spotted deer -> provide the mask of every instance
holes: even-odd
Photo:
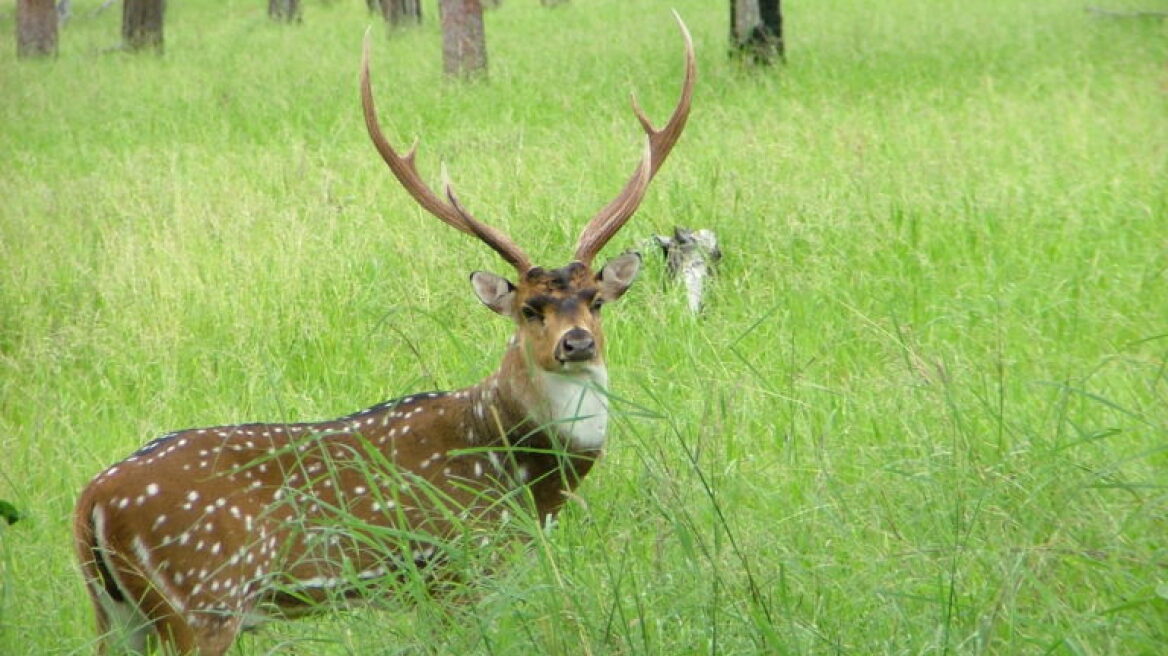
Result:
[[[515,329],[497,370],[477,384],[456,391],[420,393],[389,401],[338,419],[314,423],[259,423],[181,430],[159,437],[96,476],[81,493],[74,516],[75,545],[104,645],[140,651],[158,646],[168,653],[223,654],[241,630],[258,619],[297,615],[345,595],[343,588],[399,576],[403,570],[442,566],[442,543],[469,525],[490,529],[507,523],[516,509],[550,522],[592,467],[604,447],[608,420],[607,377],[600,307],[623,296],[639,271],[640,256],[624,253],[594,271],[593,258],[636,211],[650,183],[683,131],[690,109],[696,72],[691,37],[678,17],[685,46],[685,70],[680,98],[664,128],[655,129],[633,97],[633,111],[647,136],[642,158],[624,187],[583,229],[570,264],[552,269],[536,266],[510,237],[473,217],[459,202],[448,182],[441,197],[424,184],[415,165],[416,144],[402,156],[385,137],[377,118],[370,81],[368,42],[361,61],[360,90],[366,127],[374,145],[398,181],[421,207],[448,225],[481,240],[515,269],[516,280],[481,271],[469,276],[475,294],[489,309],[514,321]]]

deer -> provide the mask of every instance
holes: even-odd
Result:
[[[298,423],[251,423],[179,430],[160,436],[96,475],[81,491],[73,517],[75,550],[96,618],[100,649],[222,655],[244,630],[259,622],[326,610],[353,585],[390,581],[398,572],[441,569],[443,540],[472,525],[476,548],[490,545],[491,528],[504,525],[514,512],[528,512],[535,526],[550,526],[604,451],[610,412],[600,307],[623,296],[640,271],[640,255],[627,251],[594,270],[593,259],[639,208],[651,182],[683,132],[690,112],[697,70],[692,39],[681,18],[674,14],[684,42],[684,74],[680,96],[665,126],[656,129],[632,95],[632,110],[645,135],[642,157],[620,192],[590,219],[579,236],[571,262],[559,268],[538,267],[510,236],[470,215],[446,180],[441,197],[422,180],[415,163],[418,141],[402,155],[385,137],[378,118],[370,78],[368,35],[363,48],[359,84],[365,127],[376,149],[396,179],[419,206],[444,223],[483,242],[515,270],[515,279],[480,270],[469,275],[474,294],[492,311],[511,320],[515,328],[496,370],[476,384],[454,391],[412,393],[333,420]],[[335,529],[337,518],[355,519],[368,530]]]
[[[665,259],[668,279],[681,281],[686,290],[687,305],[691,314],[697,316],[703,309],[703,291],[706,280],[712,277],[722,256],[715,233],[708,229],[691,230],[680,226],[675,226],[673,236],[655,235],[652,239],[659,247]]]

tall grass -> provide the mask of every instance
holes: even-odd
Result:
[[[397,144],[421,134],[420,169],[433,181],[443,161],[468,208],[513,234],[538,261],[560,266],[584,221],[617,190],[639,155],[638,132],[624,99],[634,89],[651,116],[664,118],[680,85],[681,46],[667,9],[677,7],[695,33],[701,75],[690,126],[637,216],[607,250],[616,253],[676,224],[716,229],[727,254],[704,316],[692,319],[652,258],[642,281],[605,316],[617,417],[607,455],[553,531],[501,549],[467,600],[391,597],[383,607],[273,625],[243,639],[237,653],[878,653],[1158,653],[1168,641],[1168,102],[1166,23],[1096,18],[1072,0],[961,3],[918,0],[788,3],[789,67],[745,72],[725,56],[725,3],[595,0],[549,10],[514,0],[488,16],[490,80],[465,86],[441,80],[436,22],[375,40],[373,77],[383,116]],[[270,24],[259,1],[170,3],[165,57],[114,54],[119,16],[78,0],[54,62],[17,62],[10,47],[0,58],[0,495],[29,515],[0,534],[0,653],[87,653],[94,643],[89,607],[71,557],[68,517],[77,491],[97,471],[160,432],[186,426],[333,417],[405,392],[467,384],[492,371],[508,334],[467,292],[469,269],[502,269],[490,252],[415,209],[368,145],[356,99],[356,68],[367,17],[360,2],[308,2],[303,26]],[[10,4],[0,32],[13,32]]]

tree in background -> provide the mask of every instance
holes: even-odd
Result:
[[[300,0],[269,0],[268,5],[268,14],[270,18],[279,22],[300,22],[302,19],[302,14]]]
[[[71,0],[59,0],[56,5],[56,9],[58,16],[58,23],[59,27],[63,27],[72,17],[71,6]]]
[[[730,0],[730,37],[732,51],[750,59],[757,64],[771,64],[776,60],[785,61],[785,54],[782,23],[781,0]]]
[[[124,48],[133,51],[152,49],[161,54],[163,50],[163,22],[165,7],[165,0],[124,0],[122,31]]]
[[[371,12],[374,6],[378,6],[385,21],[391,27],[420,24],[422,19],[421,0],[366,0]]]
[[[52,56],[57,53],[58,17],[53,0],[17,0],[16,14],[17,57],[37,57]]]
[[[485,36],[483,20],[483,7],[480,0],[440,0],[440,11],[442,15],[443,50],[443,68],[447,75],[466,78],[485,75],[487,70],[487,60]]]

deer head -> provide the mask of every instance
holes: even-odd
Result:
[[[603,341],[599,311],[604,304],[619,299],[633,282],[640,268],[640,256],[631,252],[615,258],[594,272],[592,260],[637,210],[651,182],[683,131],[689,114],[696,72],[691,38],[682,20],[674,13],[685,42],[685,75],[680,99],[664,128],[656,129],[632,96],[633,111],[646,135],[643,155],[621,192],[590,220],[580,235],[572,262],[555,270],[534,265],[521,248],[505,234],[473,217],[460,203],[448,181],[442,198],[424,183],[415,166],[416,142],[403,157],[386,139],[377,118],[370,81],[368,40],[365,47],[361,73],[361,95],[366,125],[374,145],[399,182],[421,207],[447,224],[484,242],[516,269],[514,281],[490,272],[474,272],[470,278],[476,295],[490,309],[513,320],[517,328],[511,350],[541,372],[564,374],[595,372],[603,367]]]

